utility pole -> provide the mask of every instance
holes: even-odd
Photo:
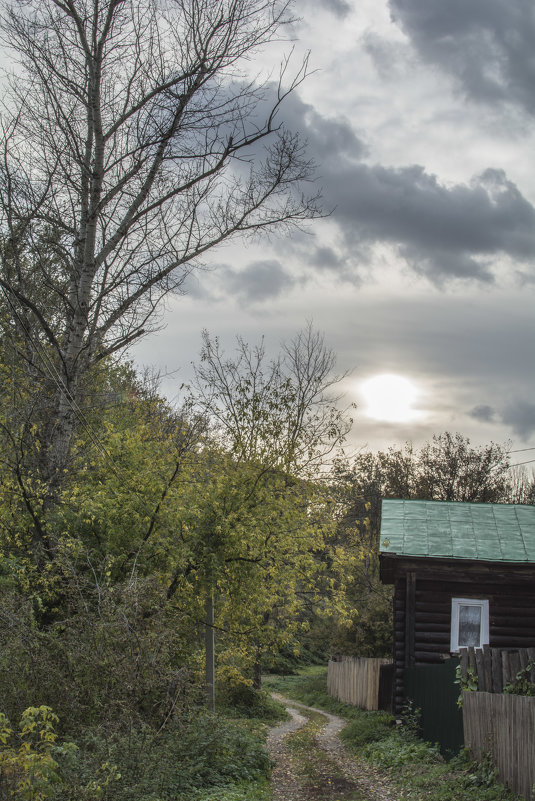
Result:
[[[215,647],[214,624],[214,608],[213,593],[211,589],[207,592],[206,609],[205,638],[205,650],[206,668],[205,672],[206,680],[206,684],[207,706],[209,710],[215,711]]]

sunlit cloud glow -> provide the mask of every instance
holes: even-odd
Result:
[[[402,376],[391,374],[382,374],[373,377],[363,382],[360,389],[366,404],[364,410],[365,414],[374,419],[389,422],[402,422],[415,421],[423,416],[423,412],[415,408],[415,404],[419,398],[420,393],[416,385],[410,380]]]

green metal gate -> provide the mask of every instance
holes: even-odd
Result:
[[[458,658],[451,658],[441,664],[406,668],[404,673],[405,695],[407,699],[412,699],[417,707],[421,710],[423,738],[433,743],[438,742],[443,756],[451,756],[457,753],[464,744],[462,710],[456,705],[460,692],[459,685],[455,684],[456,668],[459,663]]]

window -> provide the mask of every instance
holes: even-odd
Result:
[[[489,600],[458,598],[453,598],[451,614],[451,640],[450,651],[456,653],[463,647],[471,647],[479,648],[489,643]]]

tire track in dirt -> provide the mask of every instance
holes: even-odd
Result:
[[[289,752],[284,739],[301,728],[307,723],[307,718],[299,714],[293,706],[287,705],[293,703],[276,694],[272,694],[275,699],[285,704],[286,711],[290,714],[291,719],[270,730],[267,739],[266,746],[273,765],[271,781],[273,796],[273,801],[306,801],[306,796],[302,796],[302,786],[295,776],[298,771],[298,767],[295,760]]]
[[[274,693],[274,698],[283,704],[291,716],[290,720],[271,730],[267,740],[267,748],[274,765],[272,776],[273,801],[328,801],[332,797],[339,799],[355,797],[355,793],[359,793],[364,801],[397,801],[397,792],[386,777],[348,754],[339,737],[340,730],[348,723],[344,719],[314,707],[310,707]],[[306,787],[299,781],[300,767],[285,742],[286,738],[307,724],[308,718],[297,711],[321,714],[327,721],[315,738],[315,743],[320,752],[324,752],[332,762],[332,776],[322,776],[322,787]],[[318,762],[325,762],[325,758],[318,754]]]

